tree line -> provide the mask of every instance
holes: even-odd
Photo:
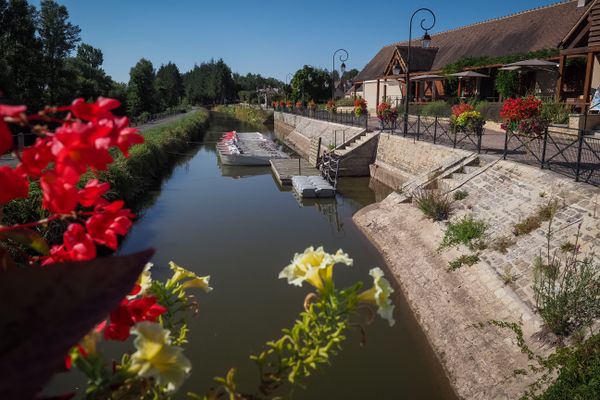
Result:
[[[244,100],[259,87],[284,87],[283,82],[253,74],[241,75],[232,73],[230,67],[221,59],[195,65],[189,72],[181,73],[176,64],[170,62],[157,68],[144,57],[131,68],[129,82],[121,83],[114,80],[102,68],[104,58],[101,50],[81,41],[81,29],[70,21],[68,9],[54,0],[41,0],[39,9],[24,0],[0,0],[0,103],[26,104],[33,110],[40,109],[45,105],[65,104],[78,97],[94,99],[100,96],[116,98],[124,105],[119,112],[135,117],[146,113],[151,114],[189,104],[221,104]]]

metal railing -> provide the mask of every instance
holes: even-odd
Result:
[[[280,107],[274,110],[276,111],[296,115],[339,124],[368,128],[368,116],[363,116],[357,117],[352,111],[342,112],[330,112],[326,110],[319,109],[313,110],[306,108],[299,109],[297,108]]]
[[[562,128],[558,129],[546,128],[543,134],[539,136],[525,136],[506,130],[503,158],[522,163],[539,166],[543,169],[548,169],[579,181],[598,186],[600,185],[600,138],[593,136],[585,135],[585,131],[581,129]]]

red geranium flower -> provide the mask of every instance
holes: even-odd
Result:
[[[116,251],[118,243],[117,235],[124,236],[129,230],[132,224],[131,220],[134,216],[129,209],[123,209],[124,201],[116,201],[107,205],[97,207],[94,214],[87,220],[86,225],[88,231],[95,242],[106,246]]]
[[[76,187],[71,183],[66,181],[65,179],[53,172],[48,172],[41,178],[40,182],[43,193],[42,207],[54,213],[63,214],[71,213],[77,205],[78,201],[78,195]]]
[[[166,312],[166,308],[158,304],[154,296],[148,296],[132,300],[123,299],[117,309],[110,314],[109,322],[104,329],[104,337],[109,340],[113,340],[124,341],[129,337],[131,328],[137,323],[143,321],[148,321],[155,322],[159,316]]]
[[[88,121],[92,121],[107,118],[112,118],[113,116],[110,111],[120,106],[120,102],[118,100],[109,98],[99,97],[95,103],[87,103],[83,98],[79,98],[73,101],[70,109],[77,118]]]
[[[111,186],[107,182],[102,183],[97,179],[91,179],[86,185],[83,189],[79,191],[79,202],[82,206],[86,207],[90,207],[94,206],[98,204],[105,204],[101,196],[107,193]]]
[[[96,257],[96,247],[90,235],[86,233],[85,229],[82,225],[74,223],[69,225],[63,237],[65,247],[69,254],[70,261],[85,261],[93,259]]]
[[[26,176],[20,172],[7,166],[0,167],[0,204],[3,204],[17,198],[25,198],[28,196],[29,182]]]

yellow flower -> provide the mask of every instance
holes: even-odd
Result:
[[[168,280],[167,285],[172,285],[182,280],[187,279],[195,279],[196,275],[192,272],[176,264],[172,261],[170,261],[169,264],[170,269],[173,271],[173,276]]]
[[[173,392],[179,388],[191,370],[191,363],[182,353],[183,349],[181,347],[171,346],[169,337],[170,332],[164,329],[160,324],[147,321],[143,321],[135,325],[131,332],[137,335],[134,344],[137,350],[132,356],[130,370],[142,377],[150,378],[154,378],[159,385],[165,385],[168,392]]]
[[[153,266],[153,264],[151,263],[147,263],[144,268],[143,272],[142,273],[138,279],[137,284],[140,285],[141,289],[140,291],[140,295],[144,295],[150,287],[152,283],[151,270]]]
[[[369,273],[374,279],[374,286],[358,295],[358,299],[359,301],[377,305],[378,309],[377,311],[380,316],[388,321],[390,326],[394,326],[395,322],[393,315],[394,306],[391,301],[390,296],[394,291],[389,282],[384,276],[383,271],[379,268],[372,268]]]
[[[339,250],[333,255],[326,253],[321,246],[315,250],[312,245],[301,254],[296,253],[290,265],[286,266],[279,274],[280,279],[287,279],[289,284],[299,286],[305,281],[320,290],[324,290],[324,282],[331,282],[332,279],[333,267],[336,263],[342,263],[348,265],[352,265],[353,261],[347,254]]]
[[[209,286],[209,284],[210,276],[206,276],[204,277],[197,277],[193,279],[188,280],[183,283],[182,286],[183,289],[194,288],[201,288],[207,293],[213,290],[213,288]]]
[[[80,345],[88,355],[92,355],[96,354],[97,343],[101,340],[101,333],[95,329],[89,333],[80,341]]]

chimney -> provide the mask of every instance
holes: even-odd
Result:
[[[578,8],[585,7],[589,2],[589,0],[578,0],[577,6]]]

